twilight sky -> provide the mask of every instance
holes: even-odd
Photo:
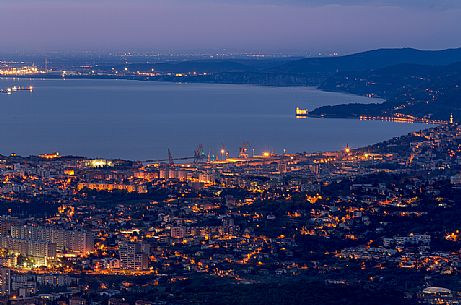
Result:
[[[199,50],[222,49],[270,52],[338,51],[347,52],[384,47],[411,47],[427,49],[437,49],[461,46],[461,0],[245,0],[0,0],[0,52],[19,51],[84,50]]]

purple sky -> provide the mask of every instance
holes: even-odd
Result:
[[[461,46],[461,0],[295,0],[58,0],[0,0],[0,51],[105,50],[190,50],[225,49],[271,52],[336,50],[342,52],[347,52],[384,47],[412,47],[426,49],[437,49]]]

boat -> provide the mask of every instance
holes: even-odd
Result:
[[[0,89],[0,93],[5,93],[9,95],[10,95],[13,93],[15,93],[21,91],[26,91],[33,92],[33,86],[12,86],[14,87],[9,87],[5,89]]]

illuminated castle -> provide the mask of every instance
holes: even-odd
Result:
[[[299,117],[306,117],[308,113],[308,110],[306,109],[302,109],[298,107],[296,107],[296,116]]]

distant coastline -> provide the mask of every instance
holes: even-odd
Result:
[[[457,122],[461,116],[461,107],[457,104],[461,97],[461,48],[432,51],[405,48],[401,49],[380,49],[350,55],[333,57],[266,59],[260,60],[236,58],[228,59],[177,60],[151,63],[145,59],[139,62],[129,62],[114,58],[107,62],[100,62],[95,58],[88,65],[88,58],[62,60],[51,69],[43,69],[35,66],[0,69],[0,75],[26,78],[75,79],[116,79],[181,83],[232,84],[277,87],[315,87],[322,91],[352,94],[359,96],[378,97],[384,101],[365,105],[357,103],[319,107],[310,111],[310,115],[316,117],[343,118],[378,117],[398,120],[405,116],[408,120],[429,121],[447,121],[451,114]]]

